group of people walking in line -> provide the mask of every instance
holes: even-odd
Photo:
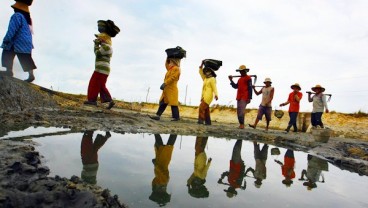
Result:
[[[262,94],[262,100],[258,110],[257,116],[253,124],[247,125],[255,130],[259,121],[265,116],[266,122],[266,131],[268,130],[271,119],[272,109],[272,102],[275,90],[269,77],[264,80],[264,86],[256,86],[252,84],[252,78],[247,74],[249,70],[245,65],[241,65],[236,71],[240,73],[240,77],[235,84],[233,80],[235,76],[229,76],[230,86],[237,90],[236,98],[237,102],[237,115],[240,129],[244,129],[245,115],[246,106],[251,102],[253,91],[257,96]],[[179,110],[178,91],[177,85],[180,75],[180,63],[181,59],[168,57],[165,63],[166,73],[164,82],[159,89],[163,90],[159,103],[159,107],[155,116],[149,116],[155,120],[160,120],[161,116],[169,104],[171,106],[172,114],[172,121],[176,121],[180,120]],[[210,108],[213,99],[218,100],[219,98],[216,82],[216,76],[215,69],[205,65],[206,60],[203,60],[199,68],[199,74],[203,81],[201,100],[199,107],[198,118],[198,124],[211,125]],[[313,110],[311,116],[311,122],[313,127],[324,127],[322,120],[322,115],[324,111],[328,113],[326,97],[323,93],[326,89],[320,85],[310,88],[314,92],[307,91],[309,102],[313,102]],[[300,84],[296,83],[291,86],[292,92],[290,93],[286,102],[279,104],[283,106],[289,105],[289,114],[290,120],[285,131],[289,132],[292,126],[295,133],[298,131],[297,124],[297,118],[300,107],[300,103],[302,96]],[[262,87],[258,91],[256,87]]]
[[[8,29],[1,46],[3,48],[2,59],[2,66],[6,68],[6,71],[0,71],[0,75],[13,76],[13,59],[17,56],[24,71],[29,73],[29,77],[25,81],[30,82],[34,81],[35,77],[33,71],[36,67],[31,55],[33,47],[32,38],[32,22],[29,10],[33,0],[14,0],[17,2],[11,7],[15,10],[11,18]],[[98,94],[102,103],[108,103],[107,109],[111,109],[115,104],[109,91],[106,86],[107,79],[110,73],[110,62],[113,52],[111,39],[119,33],[120,29],[110,20],[101,20],[97,21],[99,33],[94,41],[95,65],[95,69],[89,83],[87,96],[87,100],[83,104],[97,106]],[[240,73],[240,77],[235,84],[233,75],[229,77],[231,87],[237,90],[236,98],[237,102],[237,115],[240,129],[244,129],[245,113],[246,106],[251,102],[253,91],[257,96],[262,94],[262,100],[259,107],[257,116],[253,124],[248,124],[248,126],[255,129],[259,121],[265,116],[266,122],[266,130],[268,130],[271,119],[272,107],[272,102],[275,90],[269,77],[264,80],[264,86],[253,86],[252,79],[248,74],[249,70],[245,65],[241,65],[236,71]],[[180,120],[178,93],[178,89],[177,85],[180,77],[181,70],[180,65],[181,59],[185,57],[185,50],[179,47],[167,50],[168,56],[165,62],[166,73],[164,81],[160,87],[162,94],[159,103],[159,107],[155,116],[149,116],[155,120],[159,120],[167,106],[171,106],[172,116],[172,120],[176,121]],[[210,108],[211,101],[219,99],[216,83],[216,69],[207,65],[204,59],[199,67],[199,74],[203,81],[202,91],[199,108],[198,119],[198,124],[211,125]],[[326,90],[321,85],[317,85],[311,89],[314,93],[308,92],[308,101],[313,103],[313,110],[311,116],[311,122],[314,127],[324,127],[322,120],[322,115],[324,111],[328,113],[326,97],[323,93]],[[286,102],[280,104],[280,106],[289,105],[289,112],[290,120],[286,129],[288,133],[292,126],[295,133],[298,131],[297,126],[297,118],[300,106],[300,101],[303,95],[299,84],[296,83],[291,86],[292,91],[289,96]],[[262,87],[257,91],[256,87]]]
[[[246,178],[254,179],[254,186],[260,189],[267,177],[267,161],[269,153],[269,147],[266,143],[262,145],[257,142],[253,142],[253,146],[255,166],[253,167],[246,165],[242,156],[242,152],[243,140],[236,140],[234,145],[229,163],[229,169],[223,172],[218,179],[217,183],[228,188],[223,190],[228,198],[232,198],[238,195],[238,190],[245,190],[247,186]],[[170,181],[170,173],[169,168],[174,150],[174,146],[177,139],[177,135],[171,134],[165,143],[159,133],[154,135],[155,140],[154,147],[155,156],[152,160],[154,171],[154,177],[152,180],[152,190],[149,199],[161,205],[167,204],[171,199],[171,194],[169,194],[167,188]],[[206,181],[207,175],[213,161],[212,158],[207,156],[206,149],[209,138],[197,136],[195,140],[194,151],[194,168],[186,183],[189,195],[195,198],[208,198],[210,193],[206,185]],[[105,135],[99,134],[93,139],[94,131],[86,131],[83,135],[81,143],[81,155],[83,166],[81,174],[82,179],[88,183],[96,184],[99,164],[98,159],[98,151],[112,135],[107,131]],[[307,168],[302,170],[299,181],[302,181],[307,190],[311,190],[317,187],[318,182],[325,183],[323,171],[328,171],[328,162],[312,155],[308,155],[308,159]],[[280,165],[282,178],[281,183],[290,188],[296,178],[295,167],[296,161],[294,155],[294,151],[290,149],[286,150],[282,162],[276,158],[281,154],[279,148],[271,148],[271,155],[276,155],[274,162]]]

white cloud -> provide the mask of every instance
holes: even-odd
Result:
[[[368,66],[365,56],[368,44],[367,32],[368,15],[364,9],[368,7],[368,2],[362,0],[316,1],[248,1],[241,0],[215,1],[136,1],[108,1],[86,0],[72,1],[60,0],[57,4],[46,1],[35,1],[31,9],[35,30],[34,40],[35,44],[34,57],[38,66],[36,83],[46,87],[53,86],[62,90],[74,93],[85,93],[94,65],[94,55],[92,49],[93,34],[97,33],[96,20],[101,19],[112,19],[122,30],[113,40],[114,54],[112,60],[112,71],[107,84],[113,97],[129,101],[145,101],[147,90],[150,86],[149,101],[157,101],[161,93],[159,89],[165,73],[164,65],[165,49],[179,45],[186,49],[188,57],[182,61],[182,75],[179,83],[180,101],[184,103],[185,89],[188,84],[187,102],[195,105],[199,103],[202,83],[197,71],[201,60],[205,58],[215,58],[223,61],[223,66],[218,72],[217,82],[220,95],[219,104],[235,104],[235,91],[230,87],[227,75],[235,73],[235,69],[242,64],[246,64],[251,70],[250,74],[258,74],[258,84],[266,77],[271,77],[276,90],[274,106],[285,101],[290,90],[290,85],[296,82],[301,84],[304,91],[317,84],[322,84],[334,95],[330,104],[331,110],[350,112],[367,109],[368,93],[363,83],[368,77]],[[12,11],[7,1],[1,1],[0,28],[0,36],[4,35]],[[302,101],[302,110],[310,110],[312,105],[307,102],[306,95]],[[261,97],[255,97],[250,107],[256,108],[260,102]]]

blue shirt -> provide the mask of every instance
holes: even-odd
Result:
[[[4,50],[11,50],[15,52],[16,53],[25,53],[30,54],[33,48],[32,37],[30,26],[28,24],[24,16],[20,13],[14,13],[11,17],[9,24],[8,30],[3,40],[3,42],[1,46]]]

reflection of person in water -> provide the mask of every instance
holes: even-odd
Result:
[[[104,136],[100,134],[97,135],[95,141],[93,141],[93,135],[94,131],[90,130],[84,132],[81,143],[81,157],[83,165],[83,169],[81,174],[81,178],[86,182],[92,184],[96,184],[97,181],[96,178],[99,165],[98,160],[98,150],[104,145],[108,138],[112,137],[111,136],[110,132],[106,132],[105,136]]]
[[[319,182],[324,183],[325,181],[322,171],[328,171],[328,165],[327,161],[314,156],[308,154],[308,165],[307,170],[304,169],[301,174],[301,178],[298,180],[307,181],[302,184],[307,187],[308,190],[312,190],[312,189],[317,187],[317,182]],[[307,179],[303,179],[305,175]],[[322,179],[320,182],[320,177],[322,177]]]
[[[252,172],[255,179],[256,179],[254,183],[255,187],[260,188],[264,179],[266,179],[266,164],[268,153],[268,145],[266,144],[263,145],[262,150],[260,150],[260,144],[256,143],[258,142],[253,142],[254,148],[254,155],[256,166],[255,164],[255,169],[251,168],[251,167],[247,169],[246,174],[249,172]]]
[[[155,176],[152,182],[152,192],[149,199],[157,203],[161,206],[166,205],[171,199],[171,194],[168,194],[166,189],[170,178],[169,173],[168,167],[171,160],[172,154],[174,147],[175,142],[177,138],[177,135],[170,135],[168,141],[166,145],[164,145],[161,137],[159,134],[155,134],[155,146],[154,144],[155,152],[155,157],[152,161],[154,165],[154,172]]]
[[[237,195],[237,191],[236,190],[237,188],[241,188],[243,190],[247,189],[246,188],[246,182],[244,179],[244,184],[242,187],[242,183],[245,176],[245,166],[244,162],[241,157],[242,140],[237,140],[234,146],[231,160],[230,161],[230,170],[225,172],[221,174],[221,178],[218,181],[219,184],[229,185],[229,188],[226,190],[224,190],[229,198],[233,198],[232,197]],[[222,181],[226,175],[228,179],[228,183],[222,182]]]
[[[286,187],[290,187],[293,182],[292,179],[296,178],[295,177],[294,165],[295,165],[294,151],[289,149],[288,149],[285,154],[284,157],[284,163],[278,160],[275,160],[275,162],[281,165],[282,173],[282,174],[285,178],[282,182]]]
[[[209,192],[205,186],[206,179],[207,173],[211,163],[212,159],[210,157],[207,161],[207,156],[205,150],[206,145],[208,140],[208,137],[197,137],[196,139],[195,148],[195,152],[194,171],[190,177],[187,181],[188,192],[192,197],[201,198],[205,198],[209,197]]]

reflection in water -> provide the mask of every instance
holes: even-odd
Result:
[[[262,149],[260,149],[260,144],[256,143],[258,142],[253,142],[254,150],[255,165],[255,169],[251,168],[251,167],[247,169],[246,174],[249,172],[252,172],[255,179],[256,179],[254,183],[254,184],[256,188],[260,188],[264,179],[266,179],[267,173],[266,175],[267,170],[266,168],[266,164],[268,153],[268,145],[266,144],[263,145]]]
[[[207,156],[205,150],[206,145],[208,140],[208,137],[196,137],[195,146],[195,154],[194,167],[194,171],[190,177],[187,181],[188,192],[192,197],[199,198],[205,198],[209,197],[209,192],[205,185],[207,173],[211,163],[212,159],[213,158],[209,158],[207,161]]]
[[[92,184],[96,184],[97,181],[96,178],[99,165],[98,160],[98,150],[104,145],[108,138],[112,137],[111,136],[110,132],[106,132],[105,136],[104,136],[100,134],[97,135],[95,140],[93,143],[93,135],[94,131],[90,130],[84,132],[81,143],[81,157],[83,165],[83,169],[81,173],[81,178],[86,182]]]
[[[269,153],[267,164],[264,157],[263,167],[267,166],[267,178],[262,181],[262,188],[258,189],[254,185],[253,176],[249,169],[248,175],[253,177],[247,179],[245,173],[250,166],[256,170],[263,169],[255,166],[254,153],[255,148],[256,158],[262,161],[261,153],[266,151],[267,146],[260,143],[255,144],[251,141],[243,141],[183,136],[183,145],[179,148],[179,141],[172,135],[160,135],[151,136],[145,138],[140,134],[120,134],[114,133],[105,143],[100,141],[104,139],[96,134],[106,134],[97,130],[92,132],[57,135],[34,139],[39,145],[35,147],[47,160],[46,165],[50,167],[51,172],[50,176],[59,175],[66,177],[81,174],[81,152],[83,163],[102,164],[91,174],[100,186],[109,189],[131,207],[156,207],[166,205],[166,207],[230,207],[238,205],[245,207],[356,207],[368,207],[366,194],[368,181],[368,177],[341,170],[334,166],[328,166],[327,162],[314,158],[307,153],[294,150],[294,167],[293,164],[292,151],[279,147],[269,145],[268,149]],[[93,152],[95,160],[87,159],[86,152]],[[288,187],[288,176],[293,182]],[[323,181],[322,172],[327,183],[316,182]],[[191,180],[192,175],[204,180],[195,179]],[[68,161],[68,168],[65,168],[65,161]],[[318,188],[313,188],[313,183],[317,184]],[[213,159],[209,165],[209,158]],[[80,142],[83,135],[82,146]]]
[[[219,184],[229,185],[228,189],[224,190],[229,198],[233,198],[232,197],[237,195],[237,191],[236,190],[237,188],[241,188],[243,190],[247,189],[246,188],[246,182],[244,179],[244,184],[242,187],[242,183],[245,176],[245,166],[244,162],[241,157],[242,140],[237,140],[234,146],[232,154],[232,157],[230,161],[230,166],[229,171],[226,171],[221,174],[221,178],[218,181]],[[222,181],[225,177],[226,175],[228,179],[228,183],[226,183]]]
[[[286,187],[290,187],[293,182],[292,179],[296,178],[295,177],[295,173],[294,168],[295,162],[294,151],[289,149],[288,148],[284,156],[284,163],[283,163],[280,161],[275,159],[274,161],[279,164],[281,165],[282,174],[284,177],[285,178],[282,182]]]
[[[171,199],[171,194],[168,194],[166,189],[170,178],[169,173],[168,167],[170,163],[175,142],[178,136],[171,134],[166,145],[164,145],[160,134],[155,134],[155,142],[154,146],[155,152],[155,159],[151,159],[154,165],[154,172],[155,176],[152,182],[152,192],[148,199],[154,201],[161,206],[165,206]]]
[[[307,170],[304,169],[301,174],[301,178],[298,180],[305,180],[307,181],[302,184],[307,187],[308,190],[312,190],[313,188],[317,188],[317,184],[315,183],[319,182],[324,183],[325,181],[322,171],[328,171],[328,162],[315,156],[311,155],[310,156],[309,153],[307,158],[308,162]],[[303,179],[305,175],[307,179]],[[322,178],[321,182],[320,178]]]

